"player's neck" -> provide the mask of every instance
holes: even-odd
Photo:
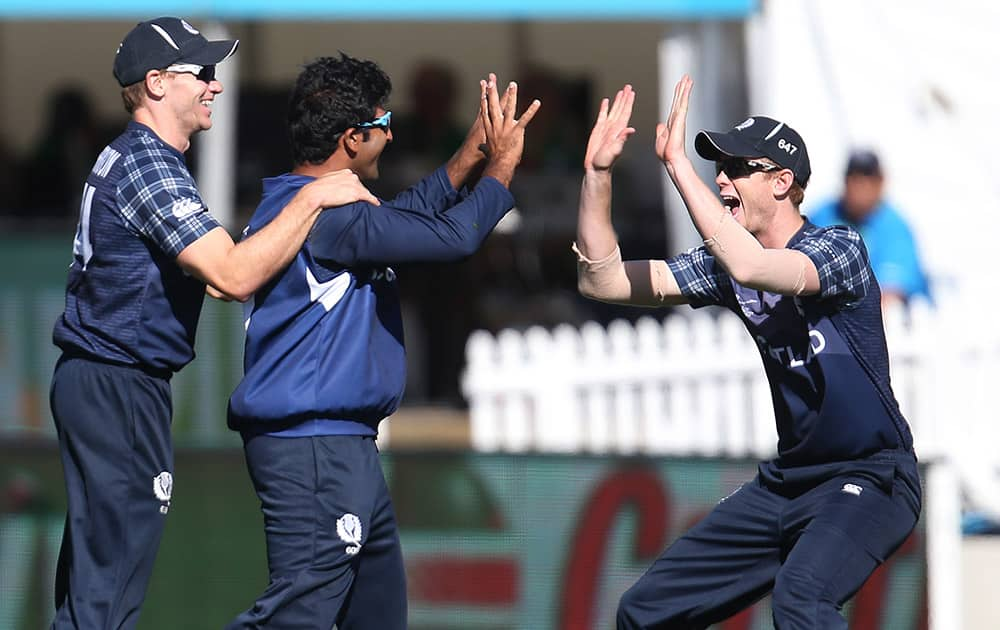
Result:
[[[291,173],[298,175],[303,175],[313,177],[318,177],[336,171],[346,169],[352,169],[353,165],[351,160],[345,153],[341,147],[323,162],[318,164],[314,164],[306,162],[295,166]]]
[[[764,248],[777,249],[785,248],[794,235],[802,228],[805,220],[796,207],[790,205],[781,208],[774,216],[767,230],[756,234],[757,239]]]
[[[190,135],[181,129],[176,123],[176,117],[159,115],[153,109],[146,107],[140,107],[133,112],[133,120],[146,126],[153,130],[160,139],[182,153],[186,152],[190,146]]]

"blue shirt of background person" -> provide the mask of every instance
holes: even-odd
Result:
[[[930,299],[927,277],[921,263],[913,233],[898,209],[883,198],[884,176],[878,156],[870,150],[856,150],[849,157],[845,174],[844,190],[840,198],[831,200],[812,210],[809,215],[810,221],[818,226],[847,225],[855,228],[861,233],[869,252],[870,262],[883,293],[882,305],[897,300],[908,301],[915,297]]]

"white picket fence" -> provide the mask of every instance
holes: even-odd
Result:
[[[467,343],[467,365],[462,387],[469,404],[473,447],[482,451],[576,452],[744,457],[765,458],[776,452],[776,434],[770,396],[758,350],[738,318],[727,312],[690,311],[660,320],[645,317],[634,324],[615,320],[606,328],[593,322],[578,328],[504,330],[495,336],[479,330]],[[933,309],[925,304],[887,312],[886,326],[894,391],[913,430],[916,449],[922,460],[948,458],[956,463],[963,478],[991,478],[1000,466],[1000,425],[995,396],[1000,378],[1000,329],[984,309],[972,309],[953,301],[950,308]],[[994,482],[980,489],[981,499],[1000,515],[1000,497]]]
[[[660,321],[646,317],[634,325],[620,320],[605,328],[592,323],[579,328],[504,330],[495,337],[483,331],[472,334],[467,345],[467,365],[461,386],[469,403],[473,447],[482,451],[584,452],[687,456],[768,457],[776,451],[776,435],[770,397],[757,349],[735,315],[691,312]],[[995,398],[1000,382],[1000,327],[993,318],[997,310],[987,305],[948,298],[937,311],[923,304],[887,312],[886,327],[894,391],[913,431],[917,454],[925,464],[929,625],[934,630],[964,628],[960,521],[963,501],[1000,519],[1000,419]]]

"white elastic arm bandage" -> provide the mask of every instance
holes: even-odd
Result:
[[[800,295],[805,288],[808,257],[803,253],[788,249],[776,250],[765,249],[750,232],[737,223],[729,212],[724,211],[714,234],[704,241],[706,248],[738,282],[749,287],[786,295]]]
[[[668,294],[670,271],[665,261],[660,260],[622,261],[620,248],[616,246],[613,252],[603,259],[593,260],[583,255],[574,242],[572,249],[577,254],[578,264],[578,288],[581,294],[587,297],[601,301],[631,304],[661,305]]]

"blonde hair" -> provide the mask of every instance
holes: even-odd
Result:
[[[795,207],[799,207],[804,199],[805,190],[803,186],[793,179],[793,182],[788,191],[788,199]],[[772,165],[780,169],[786,168],[775,163],[771,160],[767,158],[757,158],[756,161]],[[769,176],[776,176],[779,170],[765,173]]]
[[[121,97],[126,111],[131,115],[142,103],[145,96],[145,80],[143,80],[124,87],[121,92]]]
[[[793,184],[789,190],[788,197],[795,207],[799,207],[804,199],[805,189],[797,183],[793,181]]]

